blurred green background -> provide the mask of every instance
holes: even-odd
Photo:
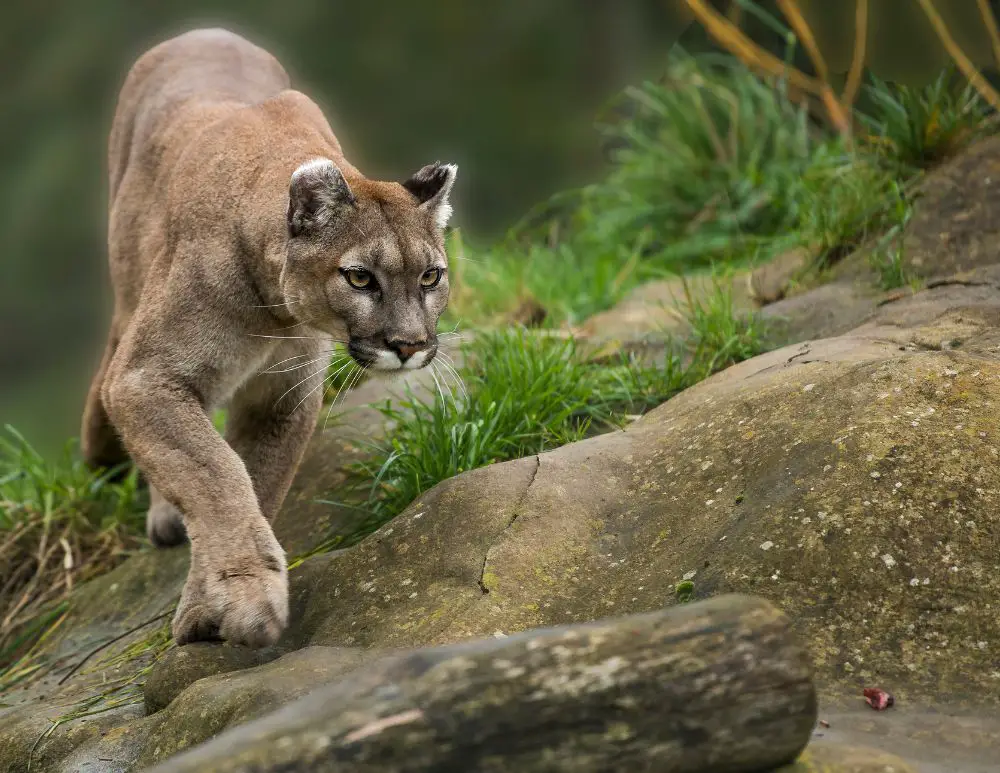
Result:
[[[671,44],[686,30],[685,45],[704,45],[705,34],[689,25],[682,0],[451,0],[344,2],[340,0],[173,0],[6,0],[0,12],[0,423],[13,423],[41,448],[50,449],[76,433],[79,414],[109,314],[104,245],[106,138],[118,89],[132,61],[151,45],[191,27],[222,24],[267,47],[284,62],[297,86],[314,97],[327,112],[350,158],[371,176],[397,180],[435,158],[460,164],[455,224],[477,242],[494,238],[535,204],[555,192],[599,177],[604,160],[594,119],[601,107],[627,84],[658,75]],[[936,72],[946,59],[912,0],[873,0],[872,69],[890,78],[919,80]],[[850,60],[853,3],[813,0],[807,5],[835,71],[845,70]],[[972,0],[940,2],[967,51],[987,60],[991,54]]]

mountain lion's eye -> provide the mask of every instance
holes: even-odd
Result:
[[[375,284],[374,279],[371,273],[363,269],[345,269],[342,272],[347,281],[353,288],[361,290],[369,290],[374,289]]]
[[[435,267],[426,271],[421,277],[421,286],[426,289],[434,288],[440,281],[443,272]]]

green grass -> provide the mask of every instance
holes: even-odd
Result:
[[[755,314],[739,314],[734,307],[730,283],[722,282],[717,275],[713,280],[713,291],[703,297],[694,296],[685,281],[685,306],[683,310],[690,327],[690,345],[694,351],[693,361],[698,364],[696,373],[701,377],[760,354],[765,350],[763,325]]]
[[[896,185],[894,201],[888,209],[888,215],[892,224],[874,246],[869,256],[869,263],[877,276],[880,289],[888,291],[910,284],[912,280],[907,270],[904,259],[904,240],[905,228],[913,214],[913,205],[900,187]]]
[[[990,109],[972,86],[952,67],[948,67],[930,84],[920,87],[891,84],[872,76],[865,90],[868,104],[860,115],[870,134],[867,140],[872,151],[887,162],[900,175],[906,176],[944,161],[978,138],[991,131]]]
[[[113,474],[119,471],[95,472],[87,468],[79,458],[73,443],[67,445],[61,459],[45,460],[18,432],[8,426],[0,439],[0,674],[47,629],[37,622],[49,615],[76,585],[112,567],[142,542],[144,501],[138,489],[137,473],[133,470],[118,482],[112,482]]]
[[[636,411],[667,398],[688,383],[678,358],[671,355],[661,369],[644,368],[625,361],[613,365],[588,363],[574,341],[517,330],[484,333],[466,350],[467,365],[461,369],[465,392],[440,392],[428,399],[414,396],[400,404],[385,403],[380,410],[393,427],[386,444],[374,447],[372,458],[354,469],[362,486],[374,485],[368,502],[374,526],[381,524],[405,508],[416,496],[448,477],[483,466],[543,451],[583,437],[588,431],[615,424],[625,412]]]
[[[650,256],[674,269],[704,267],[723,252],[731,253],[736,245],[774,237],[793,226],[797,216],[797,191],[803,173],[814,165],[818,149],[831,139],[810,125],[805,110],[789,100],[781,84],[760,80],[728,56],[707,55],[691,56],[679,50],[672,53],[666,78],[660,83],[648,82],[624,92],[632,116],[604,129],[620,146],[613,159],[614,166],[607,179],[584,190],[578,217],[584,238],[599,243],[622,240],[643,232],[651,233]]]

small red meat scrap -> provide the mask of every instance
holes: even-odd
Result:
[[[894,705],[894,697],[888,692],[879,688],[864,688],[863,694],[868,705],[873,709],[877,711],[882,711]]]

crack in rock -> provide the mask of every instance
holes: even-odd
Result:
[[[964,280],[954,278],[944,278],[946,279],[933,280],[925,284],[925,289],[931,289],[948,286],[971,287],[990,287],[998,290],[997,282],[988,281]]]
[[[519,516],[521,508],[525,502],[532,487],[537,477],[540,466],[540,455],[535,453],[534,458],[535,465],[530,478],[524,490],[513,509],[512,517],[496,537],[485,553],[478,583],[480,589],[484,595],[489,594],[490,591],[485,579],[487,574],[487,569],[492,551],[503,535],[508,531]]]
[[[789,365],[798,358],[803,357],[807,355],[811,352],[811,346],[807,343],[803,343],[800,348],[800,351],[787,359],[785,365]]]

